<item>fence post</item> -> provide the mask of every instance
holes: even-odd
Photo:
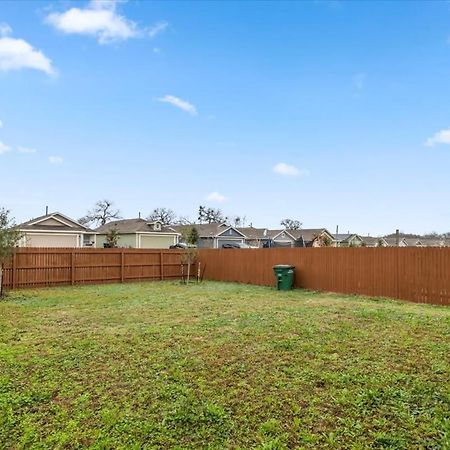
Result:
[[[12,272],[11,270],[12,278],[12,288],[13,290],[16,286],[17,282],[17,262],[16,251],[13,252],[12,263]]]
[[[163,261],[163,252],[161,249],[160,254],[160,279],[163,280],[164,278],[164,273],[163,266],[164,268]]]
[[[121,283],[125,282],[124,281],[124,251],[122,248],[121,253]]]
[[[71,285],[74,285],[75,283],[75,253],[73,250],[71,253]]]
[[[400,247],[398,246],[394,248],[396,249],[396,298],[399,299],[400,297],[400,265],[399,261],[400,257]]]

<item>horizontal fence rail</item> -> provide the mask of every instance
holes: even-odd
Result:
[[[125,282],[144,280],[156,280],[179,279],[187,273],[187,264],[183,262],[183,251],[177,250],[129,249],[105,249],[45,248],[24,248],[16,251],[10,260],[5,264],[3,274],[3,281],[5,289],[66,285]]]
[[[272,267],[277,264],[290,264],[295,266],[295,286],[307,289],[343,293],[396,298],[415,302],[442,305],[450,305],[450,248],[397,248],[283,248],[261,249],[222,249],[218,250],[204,249],[199,252],[199,260],[204,270],[204,278],[211,280],[230,281],[269,286],[275,286],[275,278]]]

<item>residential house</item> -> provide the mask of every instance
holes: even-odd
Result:
[[[249,227],[241,227],[235,228],[245,236],[245,243],[250,246],[260,248],[267,247],[271,239],[271,231],[266,228],[256,228],[251,226]]]
[[[59,212],[52,212],[20,224],[18,228],[22,235],[19,246],[26,247],[71,247],[75,248],[86,247],[95,247],[96,239],[96,235],[94,231]]]
[[[364,245],[363,239],[359,236],[360,235],[347,233],[348,234],[334,234],[333,237],[336,243],[337,248],[338,247],[360,247]]]
[[[407,247],[408,245],[405,239],[400,237],[397,245],[397,238],[395,237],[385,237],[384,239],[389,247],[397,247],[395,246],[402,247]]]
[[[410,237],[407,237],[403,238],[406,243],[408,247],[423,247],[425,246],[423,242],[422,243],[422,238],[414,237],[415,238]]]
[[[334,246],[335,244],[333,236],[324,227],[319,229],[311,229],[289,230],[286,229],[282,230],[269,230],[269,234],[271,238],[271,246],[280,247],[313,247]]]
[[[113,221],[99,227],[95,230],[97,234],[97,247],[102,248],[106,245],[108,232],[112,230],[116,230],[118,234],[118,247],[127,248],[150,248],[159,249],[167,248],[178,243],[180,234],[172,228],[167,226],[163,226],[161,222],[157,221],[150,221],[139,218],[134,219],[125,219]]]
[[[421,241],[422,246],[427,247],[442,247],[446,246],[446,240],[443,238],[420,238],[420,243]]]
[[[208,224],[201,224],[183,225],[173,226],[173,229],[181,233],[185,229],[191,227],[196,227],[199,237],[197,244],[198,248],[221,248],[225,245],[229,244],[234,245],[242,245],[246,243],[246,236],[238,229],[225,223],[212,223]]]
[[[362,246],[367,247],[384,247],[388,246],[387,242],[386,242],[385,238],[380,237],[364,236],[360,236],[363,242]]]

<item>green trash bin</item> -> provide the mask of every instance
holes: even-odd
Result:
[[[295,266],[289,265],[275,265],[273,268],[276,278],[276,286],[278,290],[290,290],[293,288],[294,278],[294,272]]]

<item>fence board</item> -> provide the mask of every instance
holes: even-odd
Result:
[[[427,303],[442,305],[450,305],[450,248],[395,248],[291,248],[253,249],[203,249],[199,251],[199,261],[205,269],[204,277],[211,280],[230,281],[272,286],[276,283],[272,268],[274,264],[291,264],[296,267],[295,278],[295,286],[314,290],[329,291],[348,294],[356,294],[397,298],[414,302]]]

